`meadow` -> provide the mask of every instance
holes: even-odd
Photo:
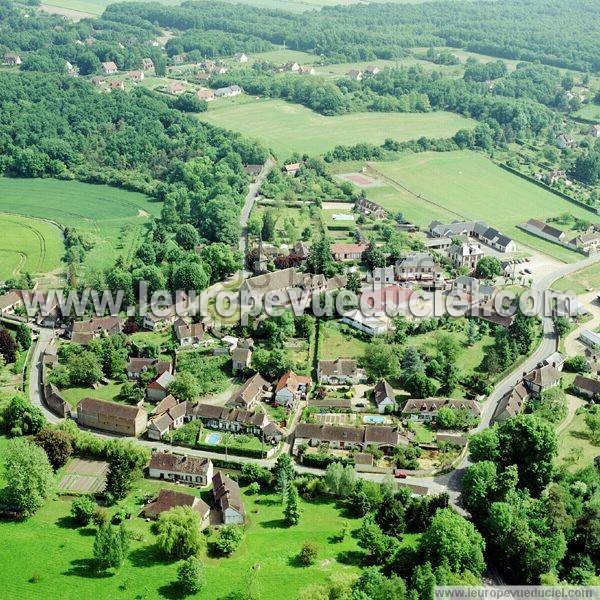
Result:
[[[0,214],[0,229],[3,233],[0,239],[0,279],[3,280],[21,273],[28,272],[33,275],[55,270],[60,267],[64,247],[61,230],[51,223],[41,220],[13,214]],[[2,204],[1,191],[0,193],[0,205]]]
[[[332,117],[326,117],[299,105],[273,99],[252,100],[247,97],[239,97],[231,100],[216,101],[211,103],[208,112],[198,114],[200,119],[221,127],[238,131],[247,136],[261,140],[271,148],[279,158],[286,158],[295,152],[313,155],[321,154],[339,144],[352,145],[362,142],[380,144],[387,138],[404,141],[418,138],[425,134],[430,137],[450,137],[460,129],[474,126],[475,122],[455,114],[444,112],[418,113],[355,113]]]
[[[596,121],[600,123],[600,105],[594,103],[590,103],[585,105],[574,114],[578,117]]]
[[[600,263],[596,263],[588,267],[570,275],[559,279],[552,285],[553,289],[564,292],[568,291],[572,291],[579,295],[586,293],[587,291],[600,289]]]
[[[593,213],[504,170],[482,155],[471,151],[457,151],[444,153],[427,152],[407,155],[396,161],[370,164],[375,172],[385,178],[386,186],[367,189],[367,196],[390,210],[402,212],[406,218],[423,227],[435,219],[446,221],[465,219],[482,219],[522,244],[566,262],[572,262],[582,258],[579,254],[519,230],[516,225],[531,218],[544,219],[568,212],[579,218],[594,221]]]
[[[85,235],[93,245],[92,250],[86,254],[85,265],[88,269],[104,269],[114,263],[114,259],[121,253],[126,259],[134,250],[143,232],[143,225],[148,222],[149,215],[160,213],[160,205],[142,194],[105,186],[50,179],[15,179],[1,177],[0,182],[0,212],[4,212],[50,220],[66,227],[73,227]],[[42,265],[52,268],[58,267],[58,260],[54,259],[54,265]],[[55,226],[42,223],[49,230]]]

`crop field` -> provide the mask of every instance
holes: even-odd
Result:
[[[51,223],[38,219],[10,214],[0,214],[0,229],[2,233],[0,240],[0,279],[4,280],[20,273],[28,272],[32,274],[37,274],[55,270],[60,266],[64,248],[61,230]],[[0,193],[0,205],[2,202],[1,191]]]
[[[0,211],[51,220],[63,226],[72,227],[85,234],[94,246],[86,256],[86,268],[103,269],[111,265],[120,253],[127,259],[137,244],[149,215],[158,213],[161,206],[142,194],[105,186],[46,179],[22,179],[0,178]],[[28,267],[30,271],[51,270],[59,265],[60,252],[54,251],[54,262],[49,261],[39,269]],[[54,225],[43,223],[49,232],[54,229]],[[61,240],[57,230],[55,246]]]
[[[387,138],[404,141],[427,135],[429,137],[450,137],[460,129],[472,126],[475,122],[458,115],[445,112],[417,113],[356,113],[332,117],[323,116],[302,106],[272,99],[254,100],[245,99],[238,101],[218,101],[211,103],[208,111],[197,115],[200,119],[222,127],[235,130],[262,141],[272,148],[279,158],[285,158],[296,152],[314,155],[323,153],[338,144],[351,145],[361,142],[380,144]]]
[[[530,218],[544,219],[567,212],[582,219],[595,221],[593,213],[502,169],[483,156],[470,151],[410,154],[394,162],[371,163],[374,171],[384,178],[388,185],[366,190],[367,196],[388,209],[402,212],[406,218],[421,226],[426,226],[434,219],[449,221],[461,219],[482,219],[521,243],[566,262],[572,262],[582,257],[579,254],[519,230],[516,225]]]

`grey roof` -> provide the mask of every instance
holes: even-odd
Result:
[[[231,507],[242,515],[246,515],[239,485],[220,471],[219,471],[212,477],[213,491],[213,496],[217,505],[218,505],[222,512]]]
[[[381,404],[387,397],[393,401],[394,401],[395,395],[391,386],[384,378],[383,380],[379,381],[374,388],[374,399],[377,405]]]
[[[600,394],[600,381],[592,378],[583,376],[581,375],[577,375],[573,383],[573,387],[583,390],[592,394],[593,395]]]
[[[196,475],[206,475],[211,463],[210,459],[196,456],[180,455],[164,452],[153,452],[150,460],[149,467],[160,470],[165,470]]]

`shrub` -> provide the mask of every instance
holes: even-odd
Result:
[[[204,583],[204,566],[201,560],[194,556],[190,556],[179,565],[177,573],[178,577],[178,583],[180,587],[185,594],[194,594],[200,591]]]
[[[71,507],[71,515],[79,525],[88,525],[94,517],[96,509],[99,508],[90,496],[82,496],[73,500]]]
[[[231,525],[220,528],[219,535],[215,543],[216,548],[224,555],[230,555],[238,548],[243,538],[243,530],[240,526]]]
[[[318,554],[318,547],[316,543],[309,541],[305,541],[298,555],[298,561],[301,565],[306,566],[313,565],[316,561]]]

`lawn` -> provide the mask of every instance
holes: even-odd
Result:
[[[562,278],[555,282],[552,287],[558,291],[564,292],[568,291],[572,291],[579,295],[588,291],[600,289],[600,263],[596,263],[586,268],[570,275]]]
[[[34,274],[39,274],[54,270],[60,267],[64,248],[62,234],[59,228],[47,221],[10,214],[0,214],[0,229],[4,232],[0,240],[0,279],[6,279],[17,274],[27,272]],[[4,208],[4,199],[0,190],[0,207]]]
[[[389,187],[368,189],[366,195],[391,210],[404,212],[405,217],[425,227],[432,220],[483,219],[517,241],[566,262],[572,262],[581,258],[579,254],[519,230],[515,225],[530,218],[542,219],[568,212],[581,219],[594,220],[592,213],[504,170],[482,155],[471,151],[458,151],[442,153],[427,152],[407,155],[397,161],[373,163],[373,168],[386,178]]]
[[[101,385],[96,389],[85,387],[73,387],[61,389],[61,394],[66,401],[74,408],[84,397],[91,397],[99,400],[112,401],[118,401],[118,397],[123,384],[114,382],[107,385]]]
[[[0,182],[0,211],[51,220],[63,226],[72,227],[83,233],[94,245],[93,249],[87,254],[85,264],[90,268],[103,269],[112,265],[117,255],[122,254],[126,259],[131,255],[143,232],[143,225],[148,222],[148,216],[158,214],[160,210],[160,204],[141,194],[111,187],[50,179],[15,179],[1,177]]]
[[[234,101],[221,100],[211,103],[207,112],[198,114],[199,119],[223,127],[239,131],[246,135],[263,141],[281,158],[285,158],[296,152],[314,155],[323,153],[339,144],[352,145],[361,142],[380,144],[387,138],[403,141],[418,138],[424,135],[431,137],[450,137],[460,129],[473,126],[475,121],[448,112],[414,113],[355,113],[332,117],[325,117],[300,105],[288,103],[282,100],[269,99],[251,100],[247,98]]]
[[[336,321],[329,320],[321,323],[321,340],[319,348],[319,359],[326,360],[333,360],[341,357],[346,358],[361,359],[369,342],[358,337],[353,329],[346,325]]]
[[[558,441],[558,465],[567,464],[570,471],[574,471],[583,468],[592,464],[595,457],[600,455],[600,447],[592,445],[589,439],[585,422],[585,411],[575,415],[573,419],[566,429],[560,433]]]

